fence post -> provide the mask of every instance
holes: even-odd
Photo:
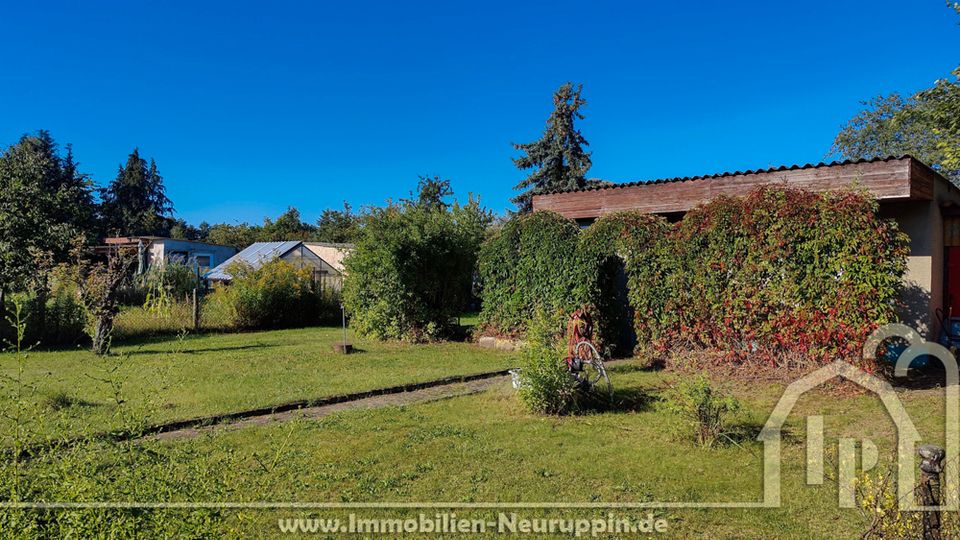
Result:
[[[195,332],[200,330],[200,317],[199,292],[201,284],[201,276],[199,264],[195,264],[194,268],[195,270],[195,281],[192,293],[192,317],[193,329]]]
[[[199,310],[198,291],[198,287],[195,287],[192,292],[192,318],[194,332],[200,329],[200,315]]]
[[[920,501],[922,506],[934,506],[939,507],[941,503],[941,490],[940,475],[943,469],[942,464],[945,453],[942,448],[932,445],[922,445],[917,449],[922,460],[920,465],[921,473],[921,480],[918,488]],[[941,511],[937,509],[922,512],[923,534],[923,540],[941,540]]]

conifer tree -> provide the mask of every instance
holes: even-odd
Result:
[[[585,117],[578,110],[587,103],[581,96],[582,85],[575,86],[568,82],[560,87],[554,94],[554,110],[546,122],[546,128],[541,139],[527,144],[513,144],[516,149],[522,151],[524,155],[513,160],[516,166],[521,170],[534,169],[532,173],[514,188],[523,192],[511,200],[517,204],[519,212],[529,212],[532,208],[532,195],[539,192],[580,188],[586,184],[585,175],[591,164],[590,153],[585,151],[583,147],[589,145],[574,124],[576,120],[581,120]]]
[[[166,196],[162,178],[153,159],[148,162],[140,156],[137,148],[129,156],[125,166],[121,166],[117,176],[106,189],[101,190],[103,220],[108,234],[134,235],[166,235],[173,223],[170,217],[173,210],[172,202]]]

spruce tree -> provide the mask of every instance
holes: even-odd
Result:
[[[590,153],[583,150],[589,144],[574,126],[575,120],[581,120],[585,117],[578,110],[587,103],[581,96],[582,85],[575,86],[568,82],[560,87],[554,94],[554,110],[546,122],[546,128],[541,139],[527,144],[513,144],[516,149],[526,154],[513,160],[518,169],[535,169],[531,174],[513,189],[522,190],[521,194],[511,200],[517,204],[519,212],[529,212],[532,208],[532,195],[539,192],[580,188],[585,186],[585,175],[591,164]]]
[[[162,178],[153,159],[148,162],[140,156],[137,148],[129,156],[125,166],[121,166],[117,176],[106,189],[101,191],[103,219],[109,234],[132,235],[164,235],[168,233],[172,223],[170,216],[173,210],[172,202],[166,196]]]

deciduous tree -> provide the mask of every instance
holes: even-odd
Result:
[[[94,204],[92,194],[92,184],[88,177],[78,172],[70,147],[62,155],[52,136],[47,131],[40,131],[35,134],[24,135],[18,143],[6,149],[0,156],[0,290],[25,287],[27,279],[36,274],[38,260],[48,260],[52,264],[68,260],[72,240],[79,235],[94,236]]]

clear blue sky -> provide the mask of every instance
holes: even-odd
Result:
[[[395,2],[204,2],[9,2],[0,11],[0,145],[12,144],[23,132],[46,128],[62,143],[71,142],[84,171],[105,184],[135,145],[157,161],[179,215],[191,222],[258,221],[296,205],[310,222],[329,206],[377,204],[407,195],[421,173],[450,177],[458,194],[477,193],[491,209],[503,211],[522,173],[512,167],[510,142],[526,142],[540,135],[555,87],[568,80],[584,83],[587,119],[579,124],[593,151],[592,177],[623,181],[822,161],[839,126],[858,109],[858,101],[891,91],[912,92],[948,75],[960,62],[960,18],[940,0],[788,2],[784,1],[638,2]]]

